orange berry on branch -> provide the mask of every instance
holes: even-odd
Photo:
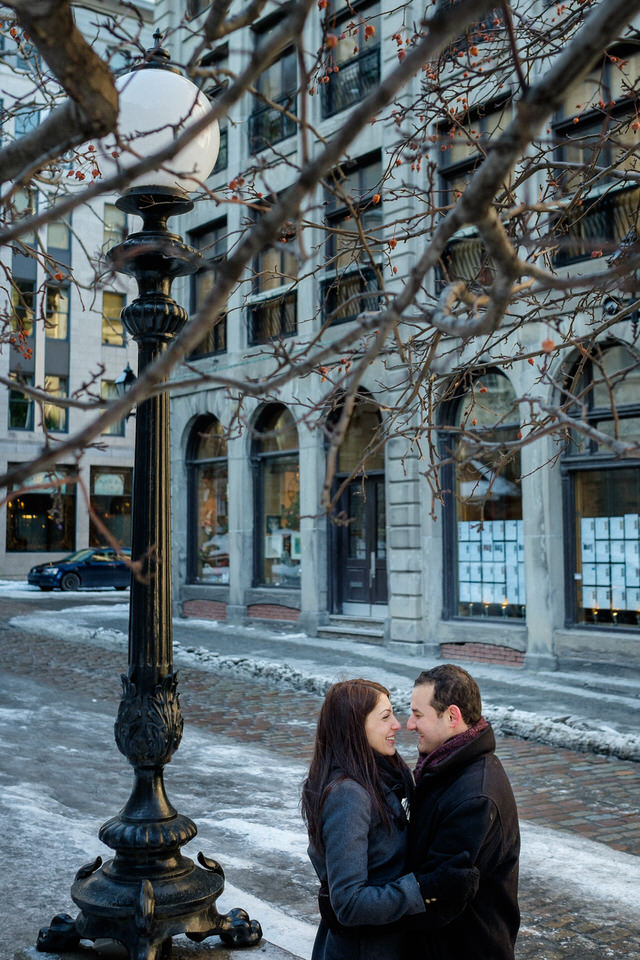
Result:
[[[338,37],[334,34],[328,34],[326,38],[325,44],[328,49],[334,49],[338,44]]]
[[[541,346],[543,351],[548,354],[552,352],[555,348],[555,344],[553,340],[549,338],[542,341]]]

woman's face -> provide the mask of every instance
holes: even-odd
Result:
[[[380,694],[376,705],[365,719],[365,732],[368,742],[372,749],[385,756],[392,756],[396,753],[395,738],[396,731],[401,728],[401,724],[396,720],[388,695]]]

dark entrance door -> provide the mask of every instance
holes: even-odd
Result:
[[[347,524],[339,528],[338,558],[336,582],[338,604],[341,612],[370,616],[376,614],[375,605],[387,604],[386,533],[386,521],[384,487],[384,474],[351,481],[343,493],[341,508],[350,519]]]

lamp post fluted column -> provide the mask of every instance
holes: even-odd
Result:
[[[134,471],[132,557],[134,562],[130,602],[128,665],[115,727],[116,744],[134,768],[134,785],[125,807],[101,827],[99,837],[115,854],[103,864],[101,857],[79,869],[70,892],[80,911],[76,918],[60,914],[39,935],[38,950],[72,950],[81,939],[115,939],[126,946],[131,960],[154,960],[171,955],[171,937],[183,933],[196,942],[217,934],[229,945],[244,946],[260,943],[260,925],[239,908],[221,916],[215,904],[224,887],[224,872],[217,862],[198,853],[199,867],[180,851],[198,832],[193,820],[175,810],[164,787],[163,771],[181,741],[183,724],[173,664],[171,603],[169,397],[163,389],[137,405]],[[110,251],[109,257],[115,269],[135,277],[139,295],[123,310],[122,321],[139,348],[139,374],[145,370],[187,321],[187,312],[170,297],[173,278],[198,270],[199,254],[167,229],[167,218],[190,210],[193,202],[179,185],[162,183],[131,187],[117,202],[118,208],[142,218],[144,226]],[[150,54],[149,66],[167,70],[168,55],[157,46]]]

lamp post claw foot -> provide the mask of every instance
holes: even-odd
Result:
[[[57,914],[52,920],[50,926],[41,928],[39,932],[36,947],[39,952],[63,952],[74,949],[80,943],[80,937],[76,929],[75,921],[69,914]]]

